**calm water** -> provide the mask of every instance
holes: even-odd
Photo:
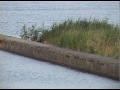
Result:
[[[0,72],[0,88],[37,88],[74,88],[83,88],[90,89],[94,88],[101,89],[112,89],[117,88],[115,89],[120,89],[120,82],[109,79],[108,78],[100,77],[99,76],[85,73],[74,70],[72,70],[68,68],[56,65],[51,64],[51,63],[39,61],[29,58],[21,56],[20,56],[0,50],[0,69],[2,69]]]
[[[47,28],[49,28],[53,23],[54,22],[61,22],[65,20],[66,19],[72,19],[76,20],[79,18],[92,18],[92,19],[94,18],[102,20],[105,18],[108,18],[110,23],[117,24],[119,23],[119,2],[117,1],[23,1],[3,1],[1,2],[0,3],[0,33],[7,35],[18,37],[19,37],[20,31],[20,30],[25,23],[28,26],[32,26],[30,25],[35,24],[42,27],[43,25]]]

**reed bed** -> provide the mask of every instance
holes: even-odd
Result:
[[[79,19],[75,21],[71,19],[68,19],[61,23],[54,23],[50,28],[50,29],[39,28],[35,29],[35,26],[32,26],[32,28],[28,30],[23,29],[26,28],[25,26],[23,27],[21,36],[24,36],[28,34],[28,32],[31,33],[29,36],[33,34],[35,34],[32,36],[40,37],[40,39],[44,40],[48,43],[50,44],[57,45],[57,46],[71,49],[84,52],[96,54],[108,57],[117,58],[118,60],[119,56],[119,39],[120,29],[118,25],[114,25],[109,23],[108,22],[106,19],[101,21],[96,19],[92,20],[83,19],[85,20],[83,20]],[[42,32],[42,35],[40,36],[37,34],[33,33],[34,31],[38,32],[36,31]]]

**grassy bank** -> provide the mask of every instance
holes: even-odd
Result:
[[[36,28],[32,26],[31,29],[25,31],[28,31],[26,32],[33,31],[40,31],[42,32],[42,36],[41,34],[40,39],[45,40],[47,43],[56,45],[62,47],[68,48],[79,51],[91,53],[98,54],[104,56],[116,58],[120,57],[119,56],[119,36],[120,32],[119,31],[119,27],[117,25],[113,25],[108,23],[107,20],[101,20],[103,21],[95,20],[91,20],[91,21],[86,19],[82,20],[78,19],[80,20],[75,21],[71,20],[67,20],[61,23],[57,24],[53,24],[50,29],[51,30],[47,30],[40,28],[34,29]],[[37,36],[39,34],[37,34],[33,36]],[[24,31],[23,29],[22,32]],[[24,27],[25,29],[25,26]],[[24,36],[24,33],[23,34]]]

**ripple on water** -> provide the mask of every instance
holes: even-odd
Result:
[[[120,88],[120,83],[117,81],[112,80],[104,77],[98,77],[100,76],[85,73],[74,70],[72,70],[68,68],[52,64],[47,62],[39,61],[29,58],[20,56],[10,53],[3,51],[0,50],[0,60],[2,68],[1,72],[0,81],[0,88],[86,88],[90,89],[95,88]]]

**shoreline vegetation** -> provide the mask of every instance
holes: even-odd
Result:
[[[75,21],[70,19],[68,19],[61,23],[55,23],[49,28],[51,29],[40,28],[36,28],[35,24],[34,26],[33,24],[32,27],[26,27],[26,25],[24,25],[21,31],[21,35],[20,33],[21,38],[25,39],[29,39],[30,41],[34,41],[46,43],[52,44],[61,47],[68,48],[74,50],[85,52],[89,53],[96,54],[103,56],[114,58],[118,59],[119,57],[119,39],[120,29],[118,25],[109,24],[107,20],[107,19],[101,21],[96,19],[92,20],[86,20],[88,19],[81,20],[79,19]]]

